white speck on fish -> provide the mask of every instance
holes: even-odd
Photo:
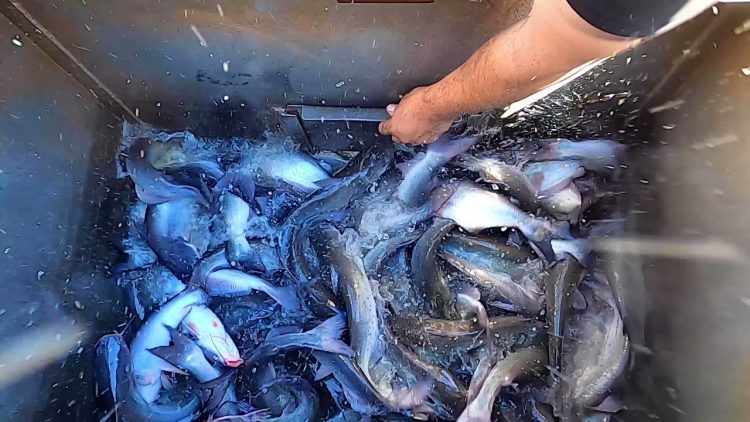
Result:
[[[224,61],[222,64],[222,68],[224,72],[228,72],[229,71],[229,67],[230,61]]]
[[[22,47],[23,45],[20,36],[16,35],[11,40],[12,44],[13,44],[18,47]]]
[[[338,82],[334,85],[338,88],[339,88],[345,85],[345,80],[344,82],[343,80]]]
[[[220,4],[216,4],[219,15],[223,18],[224,16],[224,12],[222,6]]]
[[[37,280],[40,280],[41,278],[45,273],[44,271],[40,270],[37,273]]]

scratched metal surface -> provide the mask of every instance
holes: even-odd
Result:
[[[383,106],[415,86],[431,83],[458,65],[486,40],[528,12],[528,1],[450,1],[410,5],[340,4],[333,0],[226,0],[222,1],[142,0],[106,2],[49,0],[23,0],[19,3],[48,29],[108,86],[146,121],[174,128],[190,127],[203,133],[215,135],[255,135],[266,127],[269,106],[291,103],[342,105]]]

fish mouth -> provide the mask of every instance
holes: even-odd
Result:
[[[241,358],[225,358],[224,360],[226,366],[234,368],[240,367],[244,362],[245,361]]]

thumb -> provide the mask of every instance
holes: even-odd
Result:
[[[381,134],[386,135],[391,134],[392,126],[391,121],[393,120],[391,119],[384,121],[379,124],[379,131]]]
[[[387,113],[392,116],[393,116],[397,108],[397,104],[389,104],[386,108]]]

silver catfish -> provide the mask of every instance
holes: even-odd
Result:
[[[240,264],[248,260],[253,254],[251,247],[245,235],[245,230],[247,227],[251,212],[250,206],[242,198],[227,192],[220,197],[220,212],[226,228],[228,238],[227,243],[226,254],[229,261]]]
[[[134,381],[132,395],[137,395],[139,399],[146,403],[152,403],[158,398],[161,387],[161,375],[163,371],[180,372],[174,366],[153,354],[148,350],[161,346],[168,346],[171,338],[168,327],[176,328],[194,305],[206,305],[208,298],[207,294],[199,289],[185,291],[165,304],[156,312],[149,317],[136,335],[130,346],[133,375]]]
[[[567,226],[554,224],[546,219],[537,217],[524,212],[505,197],[468,182],[462,182],[457,184],[449,184],[443,187],[433,194],[433,201],[438,209],[437,216],[450,219],[470,233],[477,233],[485,229],[495,227],[514,227],[519,229],[528,239],[538,254],[550,262],[555,258],[551,243],[552,238],[569,238],[569,230]]]
[[[181,322],[181,326],[196,338],[197,343],[212,360],[229,367],[239,367],[243,362],[236,345],[225,329],[223,324],[216,315],[211,310],[204,306],[192,306]]]
[[[478,137],[469,137],[454,139],[444,135],[435,142],[429,145],[425,152],[417,154],[412,160],[398,165],[403,175],[403,180],[396,190],[395,196],[407,206],[414,207],[427,200],[429,193],[434,185],[436,175],[440,168],[446,164],[456,156],[468,150],[478,141]]]
[[[622,144],[609,140],[598,139],[575,141],[565,139],[542,140],[540,142],[541,148],[530,156],[530,161],[571,160],[576,160],[582,163],[583,167],[591,171],[599,173],[608,173],[613,171],[620,163],[626,150],[626,146]]]
[[[320,182],[331,177],[312,157],[301,152],[290,142],[285,141],[271,140],[253,149],[241,166],[244,171],[254,175],[258,184],[274,188],[282,188],[286,186],[291,186],[304,192],[311,192],[321,188]]]
[[[276,301],[283,307],[287,309],[298,309],[300,305],[297,296],[295,288],[290,286],[276,286],[265,280],[259,277],[245,273],[241,271],[229,269],[221,269],[211,273],[206,277],[205,284],[205,288],[210,296],[233,297],[248,295],[254,291],[261,291],[267,294]]]
[[[532,346],[509,354],[502,360],[497,361],[492,368],[478,376],[481,386],[473,399],[468,404],[458,419],[458,422],[491,422],[493,404],[502,387],[510,385],[516,378],[543,368],[547,361],[546,352],[543,348]]]
[[[558,392],[555,409],[557,415],[568,420],[576,420],[578,414],[587,407],[594,407],[602,403],[609,394],[609,389],[623,374],[628,362],[630,341],[624,330],[623,322],[609,284],[604,280],[587,279],[581,289],[587,303],[586,309],[573,315],[569,323],[569,335],[563,345],[562,356],[562,381]]]

